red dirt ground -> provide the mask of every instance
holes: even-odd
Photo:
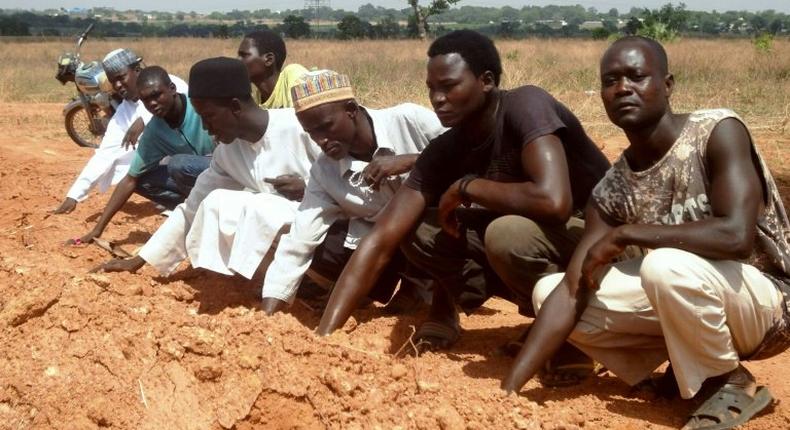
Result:
[[[261,279],[249,281],[189,268],[186,264],[170,278],[161,278],[148,266],[136,274],[87,274],[89,269],[110,257],[97,246],[66,247],[65,239],[87,233],[109,197],[94,195],[69,215],[49,216],[91,153],[71,143],[63,130],[59,104],[0,104],[0,292],[0,429],[46,428],[241,429],[264,428],[378,428],[659,429],[680,427],[695,403],[657,399],[647,393],[634,391],[608,373],[570,389],[546,389],[531,380],[519,396],[504,397],[498,387],[512,360],[493,354],[496,347],[518,335],[529,321],[518,316],[511,304],[493,299],[476,315],[461,318],[465,336],[451,351],[414,358],[407,352],[394,356],[425,312],[405,318],[381,317],[375,307],[359,311],[344,331],[325,339],[312,335],[320,315],[297,303],[288,313],[266,318],[256,309]],[[134,196],[103,235],[131,250],[143,243],[164,219],[146,201]],[[778,178],[785,197],[790,196],[789,139],[782,131],[766,132],[757,139]],[[770,360],[748,364],[750,368],[778,399],[790,399],[789,351]],[[747,425],[747,429],[790,429],[788,400],[783,400]],[[611,156],[623,147],[620,138],[606,140],[605,150]]]

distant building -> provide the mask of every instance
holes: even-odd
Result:
[[[585,21],[580,24],[579,27],[580,30],[592,30],[605,27],[602,21],[598,20],[599,21]]]
[[[563,19],[553,19],[551,20],[539,20],[535,21],[535,25],[544,25],[550,28],[555,30],[560,29],[568,25],[567,21]]]

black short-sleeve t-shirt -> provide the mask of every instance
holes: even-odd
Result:
[[[525,173],[521,161],[521,153],[524,146],[540,136],[554,134],[562,141],[569,170],[574,209],[583,209],[595,184],[602,178],[610,166],[609,161],[587,135],[575,115],[548,93],[539,87],[529,85],[507,91],[501,90],[495,134],[486,142],[475,142],[457,128],[451,129],[434,139],[420,155],[404,185],[428,195],[428,205],[435,205],[443,192],[454,182],[465,175],[472,174],[499,182],[523,182],[531,180]]]

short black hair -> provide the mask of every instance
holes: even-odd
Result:
[[[469,66],[473,73],[478,77],[487,71],[493,72],[495,85],[499,86],[502,69],[501,59],[497,50],[492,40],[486,36],[473,30],[456,30],[438,38],[431,44],[428,50],[428,57],[432,58],[439,55],[444,55],[454,53],[459,54]]]
[[[656,56],[659,63],[658,65],[663,75],[669,74],[669,66],[667,53],[661,43],[651,38],[638,35],[631,35],[620,38],[613,42],[607,50],[608,51],[617,45],[624,43],[640,43],[646,45]]]
[[[137,82],[141,84],[151,81],[156,81],[161,83],[168,87],[172,82],[168,73],[163,67],[154,65],[143,68],[139,75],[138,74]]]
[[[275,65],[278,70],[282,68],[287,55],[285,43],[281,36],[276,32],[269,30],[258,30],[246,34],[243,39],[249,39],[253,41],[260,55],[271,52],[275,55]]]

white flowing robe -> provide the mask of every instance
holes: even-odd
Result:
[[[167,220],[140,250],[139,255],[163,274],[170,274],[188,256],[194,267],[203,267],[224,274],[238,273],[250,279],[279,231],[294,218],[299,202],[290,201],[278,193],[265,179],[287,174],[295,174],[307,179],[312,162],[321,154],[320,149],[301,128],[292,109],[269,109],[269,125],[264,135],[258,142],[249,142],[238,139],[230,144],[219,143],[213,155],[210,167],[201,174],[188,198],[174,210]]]

